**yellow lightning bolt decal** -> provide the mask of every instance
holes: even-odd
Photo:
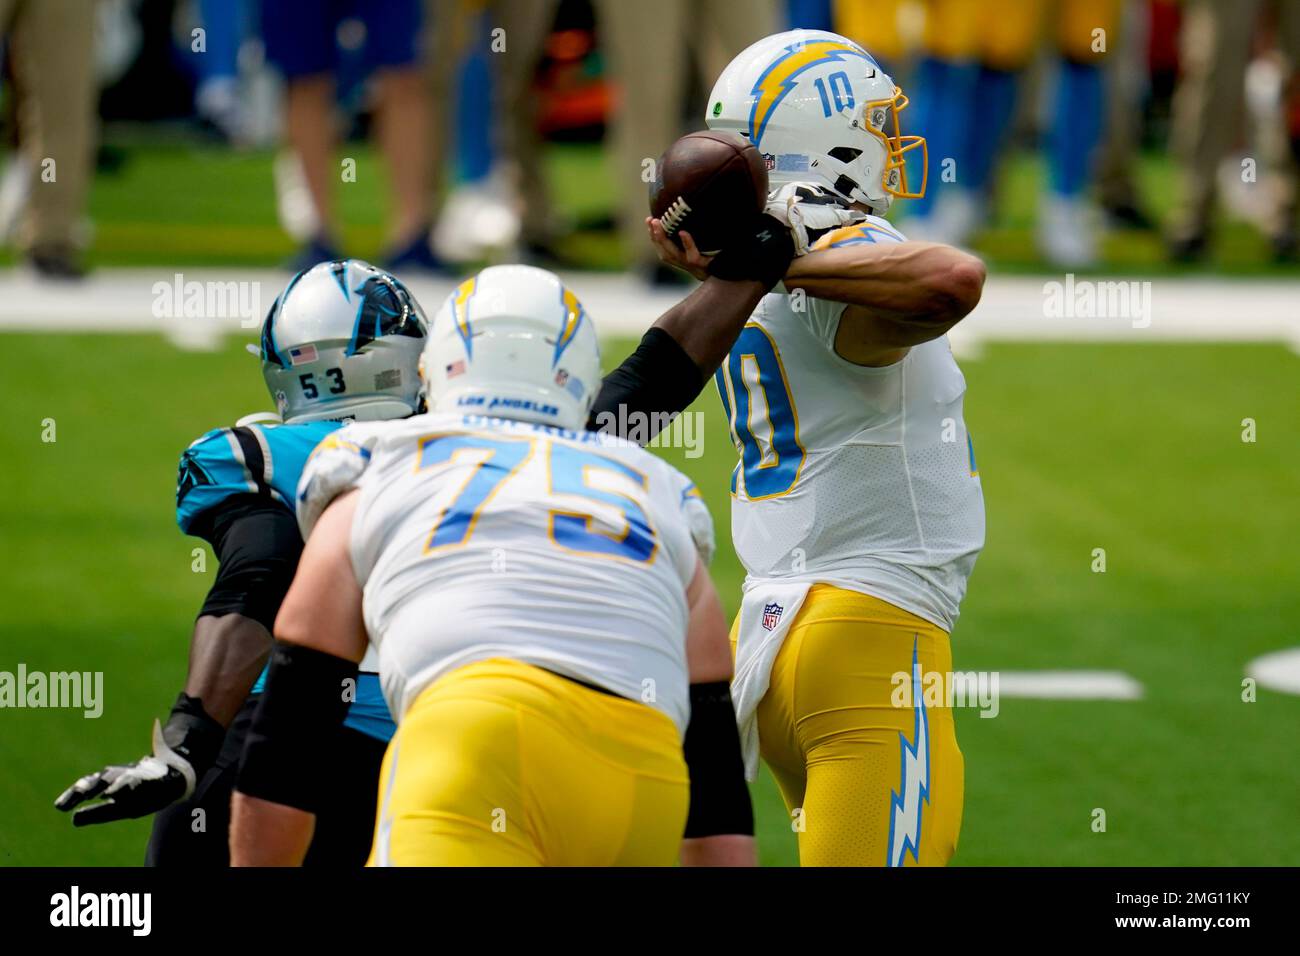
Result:
[[[583,306],[572,291],[564,288],[562,292],[562,303],[565,310],[565,316],[560,335],[557,340],[553,360],[553,366],[557,363],[562,353],[575,336],[581,324],[584,313]]]
[[[468,355],[472,354],[471,332],[468,314],[468,301],[476,291],[477,275],[461,283],[452,295],[452,311],[457,330],[462,338]]]
[[[764,130],[775,109],[794,86],[794,77],[805,69],[825,60],[841,60],[848,56],[865,58],[874,68],[875,62],[861,49],[840,41],[816,40],[786,48],[778,59],[762,73],[751,91],[753,95],[749,124],[749,139],[755,146],[759,146]]]

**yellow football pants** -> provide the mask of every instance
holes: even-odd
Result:
[[[422,692],[402,719],[382,766],[375,840],[368,866],[629,866],[674,864],[685,827],[690,786],[678,731],[669,716],[646,705],[591,689],[542,669],[510,660],[496,659],[467,665],[446,675]]]
[[[956,848],[963,810],[964,762],[956,739],[951,709],[912,692],[914,676],[925,686],[926,675],[952,673],[949,634],[923,619],[871,596],[820,584],[811,589],[773,665],[770,686],[757,711],[761,753],[776,778],[798,836],[801,866],[946,865]]]

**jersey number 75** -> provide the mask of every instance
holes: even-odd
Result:
[[[612,458],[562,444],[541,440],[547,460],[548,495],[574,500],[573,508],[552,508],[549,512],[550,539],[557,547],[572,552],[625,559],[636,562],[650,562],[656,550],[656,534],[641,502],[628,495],[595,487],[589,482],[593,472],[602,471],[625,477],[640,489],[646,489],[646,476]],[[425,553],[467,543],[483,510],[503,486],[518,473],[535,452],[539,440],[528,438],[501,438],[484,435],[436,435],[420,439],[419,466],[421,470],[462,459],[473,464],[470,475],[436,523],[426,543]],[[590,508],[581,508],[582,501],[613,506],[621,517],[622,533],[608,533],[593,527],[599,520]]]

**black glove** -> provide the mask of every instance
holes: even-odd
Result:
[[[187,798],[194,792],[198,779],[215,762],[226,730],[204,712],[198,700],[181,694],[164,729],[156,719],[153,728],[153,754],[128,765],[111,765],[79,779],[56,799],[55,807],[62,811],[73,811],[73,824],[78,827],[149,815]],[[103,797],[102,801],[89,806],[82,806],[85,802]]]
[[[742,234],[742,238],[731,243],[714,257],[708,267],[709,275],[728,280],[758,280],[769,288],[782,279],[795,255],[795,243],[788,226],[775,216],[758,214],[751,228]]]

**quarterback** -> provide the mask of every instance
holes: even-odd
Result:
[[[866,51],[838,34],[796,30],[761,40],[737,56],[716,82],[705,116],[710,127],[740,132],[768,158],[774,203],[825,204],[857,218],[815,237],[808,254],[793,258],[780,285],[759,303],[714,378],[740,459],[731,480],[733,543],[748,575],[732,636],[737,651],[733,693],[750,775],[756,772],[759,752],[772,770],[797,827],[802,865],[943,865],[957,845],[963,802],[963,763],[949,709],[924,706],[922,674],[952,672],[949,637],[985,534],[981,485],[963,413],[964,381],[944,334],[977,304],[985,274],[978,259],[946,245],[908,241],[882,217],[895,197],[915,197],[925,191],[925,140],[900,134],[899,114],[907,99]],[[704,276],[712,263],[684,238],[685,252],[668,242],[658,221],[648,223],[663,259]],[[898,674],[913,687],[908,706],[892,705]]]
[[[404,418],[422,407],[417,365],[426,337],[426,320],[418,304],[396,277],[358,260],[324,262],[294,277],[272,307],[262,328],[260,354],[264,376],[279,415],[250,415],[234,427],[212,430],[191,444],[180,459],[175,513],[181,530],[208,541],[221,565],[193,628],[187,681],[165,725],[154,724],[153,753],[132,764],[112,766],[78,779],[55,802],[79,826],[156,814],[146,857],[150,865],[223,866],[228,862],[228,817],[235,770],[263,683],[262,673],[271,650],[271,628],[303,548],[294,516],[298,478],[316,443],[351,420]],[[361,865],[369,849],[377,771],[394,728],[370,661],[363,664],[344,726],[329,739],[342,768],[317,806],[320,819],[308,862],[323,865]]]
[[[422,365],[430,413],[395,423],[357,423],[330,436],[315,450],[300,481],[298,516],[307,547],[275,625],[277,642],[267,687],[242,756],[232,814],[232,861],[237,865],[299,863],[313,828],[309,802],[327,762],[321,729],[344,718],[337,687],[352,679],[369,643],[377,650],[382,687],[399,725],[383,768],[371,865],[650,865],[754,862],[751,811],[727,680],[732,672],[724,618],[706,568],[713,541],[709,515],[690,480],[630,441],[584,429],[601,379],[595,329],[578,298],[552,274],[527,266],[497,266],[462,284],[437,314]]]

